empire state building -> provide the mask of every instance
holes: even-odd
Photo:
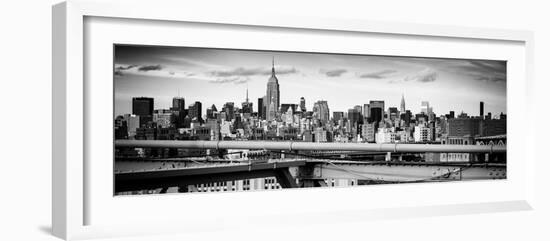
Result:
[[[265,100],[266,112],[266,119],[269,121],[273,120],[276,118],[276,114],[280,105],[280,92],[279,87],[278,80],[275,74],[274,61],[273,59],[272,64],[272,74],[268,81],[267,85],[266,102]]]

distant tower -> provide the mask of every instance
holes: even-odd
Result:
[[[480,115],[479,115],[481,119],[484,119],[484,102],[480,102]]]
[[[300,100],[300,107],[301,111],[305,113],[307,111],[306,106],[306,102],[304,97],[301,97]]]
[[[400,111],[401,113],[405,113],[406,111],[405,105],[404,94],[402,94],[402,97],[400,107]]]
[[[280,93],[278,80],[275,74],[274,62],[274,58],[272,61],[272,74],[268,81],[267,85],[267,89],[266,96],[267,103],[263,103],[266,105],[266,118],[269,122],[270,121],[276,118],[276,114],[280,105]]]
[[[430,114],[430,109],[429,102],[427,101],[422,101],[421,104],[421,113],[425,113],[423,114],[428,115]]]
[[[246,97],[245,102],[242,103],[242,112],[248,114],[252,114],[253,110],[253,103],[251,102],[249,102],[248,93],[248,88],[247,86],[246,93]]]

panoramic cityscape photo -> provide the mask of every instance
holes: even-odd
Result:
[[[470,59],[456,59],[298,52],[131,45],[115,44],[113,72],[114,90],[114,195],[220,192],[322,187],[343,187],[365,185],[506,179],[506,61]]]

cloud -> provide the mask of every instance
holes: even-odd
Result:
[[[124,74],[123,72],[134,68],[138,66],[139,65],[128,65],[126,66],[120,65],[115,67],[114,75],[117,76],[123,76]]]
[[[483,70],[487,72],[499,72],[501,73],[506,71],[506,62],[504,61],[492,61],[474,60],[470,60],[469,63],[476,68]]]
[[[476,80],[481,81],[487,83],[506,83],[507,78],[506,71],[506,61],[495,61],[473,60],[468,60],[465,64],[458,67],[458,71],[459,71],[472,77]]]
[[[159,64],[155,65],[139,65],[135,64],[131,65],[125,65],[115,64],[114,75],[117,76],[132,75],[151,76],[160,77],[183,78],[189,78],[194,77],[198,74],[183,69],[167,67]],[[208,80],[212,79],[211,77],[207,77]]]
[[[121,71],[122,70],[128,70],[136,67],[139,65],[130,65],[126,66],[118,66],[114,69]]]
[[[438,75],[436,71],[430,68],[426,68],[421,71],[413,75],[410,75],[404,78],[405,81],[416,81],[424,83],[430,82],[434,82],[437,79]]]
[[[157,71],[162,69],[162,66],[160,65],[143,65],[138,68],[138,71],[144,71],[142,72],[153,71]]]
[[[487,76],[478,76],[474,79],[487,83],[487,82],[502,83],[506,83],[506,78],[495,76],[491,77]]]
[[[211,83],[218,84],[224,84],[228,83],[239,84],[247,83],[250,79],[249,77],[245,76],[231,76],[227,77],[220,77],[214,80],[210,80],[209,82]]]
[[[339,68],[341,69],[336,69],[326,70],[322,69],[321,68],[320,73],[324,74],[328,77],[338,77],[347,72],[347,70],[345,69]]]
[[[375,72],[367,73],[359,75],[359,78],[380,79],[383,79],[388,77],[390,76],[387,76],[397,72],[399,72],[395,70],[391,70],[387,69],[389,70],[384,70]]]
[[[272,71],[271,68],[248,68],[241,67],[229,70],[215,71],[208,72],[212,76],[221,77],[244,76],[267,75],[271,75]],[[275,69],[276,74],[281,75],[298,73],[299,71],[295,67],[283,66],[276,66]]]

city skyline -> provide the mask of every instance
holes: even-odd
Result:
[[[300,104],[300,97],[305,97],[307,110],[312,110],[314,103],[320,100],[327,100],[330,112],[339,111],[345,112],[356,105],[363,105],[372,100],[384,100],[386,107],[400,107],[401,98],[404,94],[407,109],[419,114],[422,101],[428,101],[436,114],[442,115],[454,110],[457,114],[463,111],[470,115],[477,115],[480,101],[485,102],[485,113],[491,112],[495,116],[501,112],[506,113],[506,65],[505,61],[418,58],[402,57],[328,54],[213,49],[178,47],[115,46],[114,80],[115,84],[115,116],[131,112],[131,97],[153,97],[155,101],[154,109],[167,109],[171,107],[173,97],[185,97],[186,107],[198,100],[202,105],[202,114],[214,103],[219,109],[225,102],[234,102],[237,107],[246,99],[246,92],[254,105],[253,110],[257,111],[257,100],[266,94],[266,85],[272,73],[272,61],[275,60],[275,70],[280,86],[280,104]]]

